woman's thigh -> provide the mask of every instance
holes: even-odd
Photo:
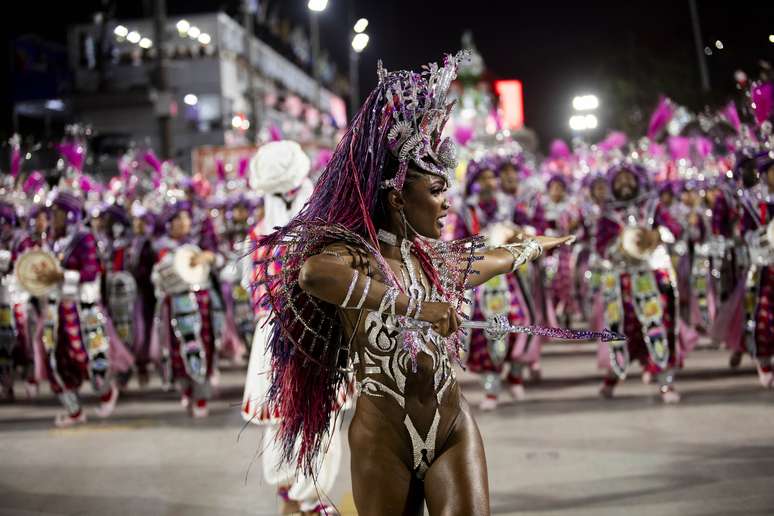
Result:
[[[478,428],[467,407],[463,407],[457,424],[449,438],[444,444],[426,474],[424,482],[425,496],[430,515],[465,515],[486,516],[490,514],[489,501],[488,479],[485,454],[482,440]]]

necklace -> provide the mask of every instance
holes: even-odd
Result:
[[[378,240],[389,245],[397,246],[398,238],[396,235],[383,229],[379,229],[377,235]]]

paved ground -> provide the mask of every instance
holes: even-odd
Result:
[[[544,359],[544,382],[529,389],[527,402],[505,404],[497,412],[477,415],[488,454],[493,514],[741,516],[774,515],[774,393],[761,390],[749,362],[735,373],[726,369],[726,353],[705,350],[693,353],[678,383],[685,400],[678,406],[661,406],[652,386],[643,386],[635,374],[619,390],[619,398],[608,402],[595,396],[599,380],[589,346],[552,346]],[[40,399],[0,406],[0,515],[225,515],[267,515],[277,513],[272,489],[262,482],[259,463],[249,470],[260,441],[260,430],[250,426],[240,436],[241,420],[238,411],[243,371],[235,369],[224,372],[221,393],[207,421],[193,421],[183,414],[175,396],[152,385],[148,392],[131,391],[120,402],[114,418],[71,430],[53,430],[50,423],[58,408],[54,398],[46,392]],[[352,515],[347,454],[339,482],[331,495],[341,509]],[[479,402],[482,393],[475,378],[462,374],[463,387],[472,403]]]

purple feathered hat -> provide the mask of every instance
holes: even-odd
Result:
[[[81,219],[84,202],[77,194],[72,191],[62,189],[54,191],[50,206],[55,207],[67,212],[69,220],[76,221]]]
[[[501,161],[497,156],[491,155],[486,155],[475,160],[471,159],[468,164],[465,178],[466,182],[465,189],[466,197],[474,193],[477,182],[483,172],[488,170],[493,172],[497,177],[502,167]]]
[[[167,224],[179,214],[183,211],[186,211],[192,214],[192,206],[191,202],[185,199],[178,199],[176,198],[166,203],[160,215],[160,222],[163,224]]]
[[[607,179],[612,188],[612,186],[616,178],[622,171],[628,171],[633,174],[637,182],[640,191],[651,187],[651,183],[646,169],[642,165],[626,161],[624,162],[618,163],[609,168],[607,174]]]
[[[548,176],[546,183],[546,189],[548,189],[552,183],[556,182],[560,184],[564,187],[565,192],[570,192],[570,183],[565,175],[560,173],[553,173]]]

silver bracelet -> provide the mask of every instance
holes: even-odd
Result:
[[[540,245],[537,240],[531,238],[522,243],[514,244],[510,244],[499,246],[509,252],[512,256],[514,261],[511,270],[512,273],[516,271],[520,266],[529,261],[533,261],[543,254],[543,246]]]
[[[357,283],[359,276],[359,271],[355,270],[353,274],[352,279],[347,292],[346,296],[343,301],[339,306],[343,308],[346,308],[352,294]]]
[[[359,301],[355,308],[359,310],[360,309],[361,309],[367,297],[367,295],[370,289],[372,279],[370,276],[366,276],[366,281],[363,292]]]

